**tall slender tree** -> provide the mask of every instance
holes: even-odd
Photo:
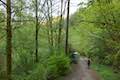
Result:
[[[35,12],[36,16],[36,32],[35,41],[36,47],[35,45],[36,49],[35,54],[36,58],[36,62],[38,62],[38,0],[35,0],[35,4],[36,8]]]
[[[60,47],[61,40],[61,36],[62,24],[63,12],[62,13],[63,9],[63,0],[61,0],[61,5],[60,18],[59,28],[58,41],[58,46]]]
[[[52,16],[53,12],[53,6],[52,8],[53,4],[52,0],[48,0],[50,1],[50,22],[49,20],[50,24],[49,23],[50,27],[50,31],[51,35],[50,34],[51,38],[51,44],[52,48],[54,44],[53,35],[53,23],[52,25],[53,21],[53,14]]]
[[[68,45],[69,33],[69,18],[70,6],[70,0],[68,0],[67,7],[67,21],[66,32],[66,36],[65,49],[65,53],[68,54]]]
[[[52,27],[53,29],[53,24],[51,23],[53,23],[52,19],[53,21],[52,14],[52,0],[47,0],[47,8],[48,14],[47,12],[48,21],[47,22],[49,30],[48,31],[49,36],[50,48],[52,52],[52,50],[54,41],[53,40],[53,31]]]
[[[7,5],[6,9],[7,13],[7,21],[6,30],[7,38],[6,36],[7,43],[6,47],[7,57],[7,80],[12,80],[11,73],[12,75],[12,32],[11,19],[11,0],[7,0],[6,2],[8,3],[6,3]]]

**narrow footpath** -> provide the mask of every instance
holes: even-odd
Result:
[[[63,80],[101,80],[100,76],[99,76],[95,70],[89,69],[88,70],[87,60],[84,58],[80,58],[79,63],[77,64],[73,64],[72,66],[72,70],[70,74],[69,73],[66,77],[65,76]]]

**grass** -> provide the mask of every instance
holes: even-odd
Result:
[[[93,64],[92,67],[99,73],[102,78],[102,80],[120,80],[120,73],[114,73],[113,69],[111,67],[100,64]]]

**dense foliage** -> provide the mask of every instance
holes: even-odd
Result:
[[[12,39],[12,47],[9,48],[13,50],[12,53],[12,58],[8,58],[13,62],[9,65],[9,69],[12,69],[12,76],[13,80],[57,80],[62,76],[66,75],[70,70],[70,66],[71,66],[69,57],[65,54],[64,49],[66,47],[66,51],[67,53],[68,46],[65,46],[66,29],[65,25],[67,24],[67,26],[71,29],[68,29],[69,46],[72,49],[79,51],[80,55],[89,57],[93,60],[92,61],[100,63],[104,65],[108,65],[118,71],[120,68],[120,9],[120,1],[118,0],[88,0],[87,4],[82,3],[78,4],[85,7],[79,7],[78,11],[70,16],[70,28],[68,23],[69,21],[65,19],[62,15],[66,13],[66,7],[65,10],[61,10],[61,19],[59,13],[57,17],[53,16],[54,12],[52,12],[54,8],[52,3],[56,4],[55,1],[57,0],[45,0],[41,1],[33,0],[12,0],[11,9],[11,21],[12,30],[11,28],[12,33],[12,37],[10,36]],[[9,41],[6,35],[6,21],[8,21],[6,18],[6,9],[2,7],[2,9],[0,6],[0,64],[0,79],[6,77],[6,60],[7,54],[6,50],[7,40]],[[109,73],[107,77],[110,76],[109,72],[116,76],[118,76],[118,75],[113,73],[112,71],[108,70],[108,72],[100,73],[103,75],[107,73]],[[64,2],[64,7],[66,6],[66,2],[63,1],[65,0],[60,0]],[[105,76],[104,77],[106,79],[110,79]],[[117,77],[118,78],[112,78],[116,80],[119,78]],[[61,3],[63,6],[62,2]]]
[[[98,73],[102,76],[101,79],[104,80],[119,80],[120,76],[119,77],[120,73],[115,73],[113,69],[111,67],[99,64],[92,64],[92,68],[94,68],[97,72],[98,70]]]
[[[74,35],[71,37],[71,41],[74,47],[75,47],[84,55],[89,56],[95,61],[102,63],[113,66],[115,68],[120,68],[120,46],[119,42],[120,40],[120,19],[119,17],[120,13],[119,8],[120,10],[120,5],[119,7],[120,1],[118,0],[93,0],[95,1],[91,1],[89,6],[78,10],[71,18],[71,26],[73,27],[71,30],[71,35]],[[76,40],[78,41],[79,39],[79,42],[76,42]],[[75,35],[77,36],[74,36]]]
[[[51,45],[48,42],[47,37],[47,32],[46,27],[41,27],[40,31],[39,36],[41,36],[41,39],[39,39],[39,43],[41,43],[38,49],[39,49],[39,63],[35,63],[35,59],[34,51],[35,47],[34,43],[35,39],[34,38],[35,35],[34,30],[35,32],[34,25],[36,24],[32,23],[31,23],[27,22],[29,23],[24,23],[20,25],[19,26],[14,32],[13,35],[14,35],[13,42],[13,61],[13,72],[12,77],[13,75],[13,80],[24,80],[22,79],[29,80],[56,80],[58,79],[62,76],[66,75],[70,70],[70,61],[69,57],[66,56],[62,49],[61,49],[60,53],[57,48],[54,48],[52,52],[54,53],[51,53],[49,46]],[[5,37],[3,37],[2,41],[1,39],[2,44],[0,45],[1,49],[1,53],[4,54],[5,54],[4,49],[5,51],[5,43],[4,41]],[[1,69],[1,78],[3,78],[5,77],[5,73],[3,69]]]

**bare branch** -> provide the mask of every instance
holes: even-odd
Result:
[[[7,4],[3,1],[1,0],[0,0],[1,3],[5,5]]]
[[[25,7],[17,10],[14,10],[10,13],[18,12],[28,8],[30,7]]]

